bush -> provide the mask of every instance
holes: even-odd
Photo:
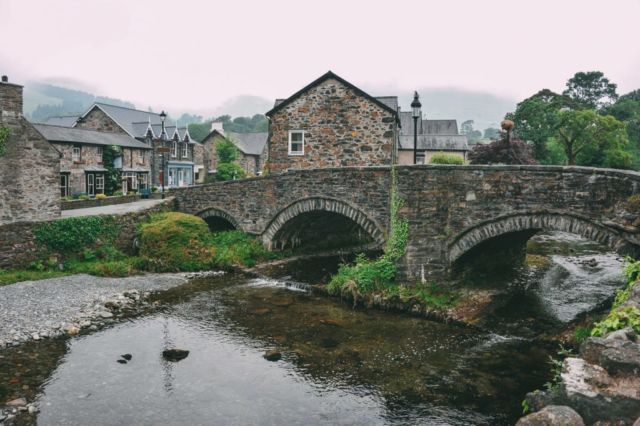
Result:
[[[432,156],[430,160],[430,164],[443,164],[460,165],[464,164],[463,158],[457,155],[453,154],[437,153]]]
[[[231,266],[253,266],[259,261],[280,257],[284,255],[267,251],[258,239],[244,232],[235,230],[236,231],[226,231],[213,234],[210,240],[216,251],[216,261],[217,265],[222,267]]]
[[[235,163],[221,163],[217,165],[216,174],[216,180],[223,181],[233,180],[237,179],[241,179],[245,177],[245,172],[243,168],[239,165]]]
[[[508,141],[504,139],[484,145],[478,144],[469,152],[468,158],[471,164],[520,164],[531,165],[538,164],[534,157],[532,148],[525,142],[521,140],[514,140]]]
[[[40,224],[34,230],[35,239],[36,243],[49,249],[55,252],[64,253],[78,253],[98,243],[103,244],[113,242],[119,231],[119,227],[116,222],[116,219],[111,216],[88,216],[84,217],[73,217]]]
[[[210,234],[209,228],[203,219],[187,214],[172,212],[156,214],[150,218],[149,222],[142,224],[139,231],[140,255],[143,261],[147,263],[150,270],[159,271],[191,271],[212,268],[215,264],[215,249],[209,244]]]
[[[627,307],[614,309],[605,319],[595,324],[591,334],[593,336],[603,336],[610,332],[622,329],[628,327],[632,327],[636,333],[640,333],[640,309],[634,306],[625,306]]]
[[[122,191],[120,190],[116,191],[112,194],[115,196],[119,197],[124,195]]]
[[[86,196],[86,193],[82,192],[75,192],[71,194],[71,197],[75,200],[81,199],[81,197]]]
[[[108,197],[105,194],[101,193],[97,194],[96,194],[95,198],[99,200],[105,199]]]
[[[79,196],[79,200],[81,200],[85,201],[90,199],[90,197],[88,195],[84,194]]]

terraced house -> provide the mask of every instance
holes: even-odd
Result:
[[[218,162],[216,151],[216,144],[218,141],[226,138],[234,144],[238,150],[238,154],[237,163],[244,169],[247,176],[257,176],[261,174],[266,162],[267,154],[267,143],[269,132],[249,132],[245,133],[225,132],[220,129],[214,129],[205,138],[202,142],[204,148],[205,156],[204,163],[210,174],[215,172]]]

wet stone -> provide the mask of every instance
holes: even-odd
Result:
[[[180,361],[185,358],[189,355],[189,351],[187,350],[180,349],[176,348],[173,348],[165,350],[162,353],[163,358],[167,360],[172,362],[176,362]]]
[[[282,357],[281,352],[280,352],[276,350],[269,350],[271,351],[266,351],[263,356],[266,360],[274,362],[280,360]]]

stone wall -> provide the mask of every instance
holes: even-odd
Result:
[[[334,79],[329,79],[313,87],[289,104],[274,113],[270,119],[270,132],[268,146],[269,169],[271,173],[281,172],[290,169],[304,169],[334,167],[391,165],[397,132],[396,119],[394,114]],[[304,143],[304,155],[289,155],[289,130],[305,130]]]
[[[34,231],[43,221],[36,222],[32,221],[23,221],[4,225],[0,225],[0,268],[25,268],[32,262],[41,259],[46,254],[46,250],[38,246],[35,241]],[[137,225],[154,213],[169,209],[172,204],[173,200],[169,198],[163,203],[157,205],[147,210],[129,213],[116,216],[118,225],[122,228],[115,242],[115,246],[127,254],[135,254],[134,243]]]
[[[119,125],[98,107],[94,106],[92,110],[80,120],[77,122],[76,127],[79,128],[88,129],[112,133],[126,133]]]
[[[416,280],[424,274],[426,279],[441,279],[450,273],[453,262],[465,253],[493,237],[530,230],[560,230],[574,233],[607,245],[621,253],[635,253],[640,245],[640,232],[636,214],[625,208],[629,196],[640,193],[640,174],[635,172],[577,167],[531,166],[461,166],[427,165],[397,167],[399,197],[406,202],[400,214],[409,221],[409,236],[406,254],[398,266],[401,279]],[[258,178],[174,190],[179,209],[189,213],[226,218],[242,230],[263,236],[264,243],[276,247],[278,242],[272,240],[283,226],[289,226],[297,216],[315,209],[355,218],[373,229],[388,230],[391,173],[388,167],[301,170]]]
[[[60,216],[59,196],[59,152],[40,135],[30,123],[22,117],[22,86],[0,82],[0,126],[9,127],[11,134],[6,142],[5,153],[0,158],[0,224],[29,220],[42,220]]]

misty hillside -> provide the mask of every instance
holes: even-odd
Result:
[[[120,106],[135,108],[134,104],[123,100],[101,96],[97,96],[83,91],[74,90],[52,85],[32,82],[24,86],[24,112],[31,121],[38,122],[43,121],[52,116],[71,115],[78,115],[86,111],[94,102],[100,102]]]
[[[418,90],[421,99],[423,114],[428,118],[436,119],[449,118],[457,118],[459,126],[465,120],[474,119],[474,128],[480,130],[490,127],[498,127],[506,112],[514,110],[516,101],[486,93],[449,88],[445,89],[424,88]],[[93,95],[87,92],[69,89],[49,84],[33,82],[25,85],[25,113],[30,120],[38,122],[57,115],[76,115],[82,113],[95,102],[102,102],[115,105],[135,108],[134,104],[125,100]],[[188,120],[185,114],[180,122],[198,122],[208,118],[226,115],[233,117],[251,117],[256,114],[263,114],[273,107],[273,101],[259,96],[242,95],[228,99],[220,105],[201,111],[191,111],[197,119]],[[413,92],[396,92],[403,110],[409,110]],[[379,90],[367,88],[366,90],[376,95],[392,95]]]

